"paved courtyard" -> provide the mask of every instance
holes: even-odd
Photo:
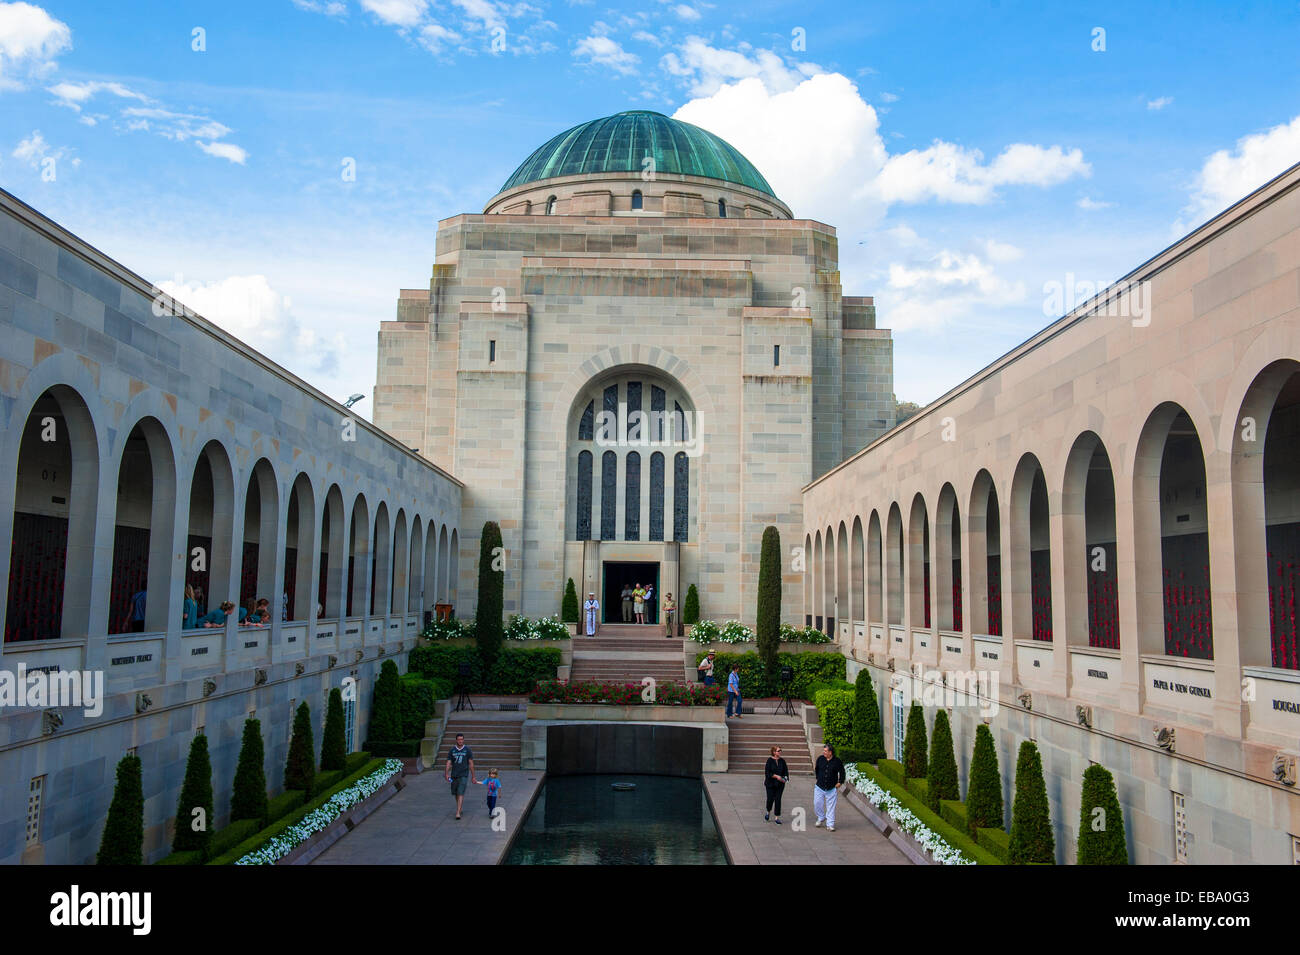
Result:
[[[795,778],[786,786],[781,826],[763,820],[764,796],[761,775],[709,774],[703,777],[718,823],[734,864],[741,865],[795,865],[812,864],[907,865],[911,862],[855,808],[841,797],[837,809],[836,830],[833,834],[814,827],[812,780],[806,777]],[[793,825],[798,807],[805,811],[805,831],[796,831]]]
[[[540,772],[501,770],[502,789],[498,807],[505,810],[505,831],[494,831],[486,809],[484,787],[469,785],[462,820],[455,820],[455,804],[441,771],[429,771],[406,778],[406,787],[314,861],[315,865],[497,865],[544,775]]]

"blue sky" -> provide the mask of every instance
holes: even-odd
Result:
[[[1300,4],[936,4],[642,2],[627,4],[486,0],[285,0],[214,4],[60,2],[0,3],[0,184],[331,395],[373,394],[377,322],[393,317],[398,288],[427,286],[438,219],[481,208],[532,149],[568,125],[629,108],[655,109],[710,128],[748,155],[797,214],[838,227],[845,292],[876,296],[880,325],[894,328],[896,391],[902,399],[929,401],[1047,324],[1045,284],[1112,281],[1300,158]],[[355,180],[341,175],[347,159],[355,160]]]

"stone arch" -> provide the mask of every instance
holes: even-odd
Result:
[[[408,598],[403,612],[417,611],[422,607],[424,578],[423,565],[425,557],[423,523],[421,516],[417,513],[412,520],[410,540],[410,561],[408,575]]]
[[[1075,438],[1066,457],[1060,505],[1063,525],[1064,615],[1067,642],[1071,645],[1118,649],[1120,645],[1118,567],[1115,484],[1109,456],[1103,441],[1095,431],[1086,430]]]
[[[869,623],[884,623],[883,610],[883,548],[881,523],[878,510],[872,509],[868,522],[866,567],[867,571],[867,618]]]
[[[242,546],[239,590],[237,603],[247,609],[249,600],[265,597],[269,600],[276,600],[281,592],[275,577],[276,556],[281,543],[279,537],[280,526],[279,485],[274,465],[269,458],[261,457],[254,462],[245,485],[245,502],[243,522],[238,536]]]
[[[912,498],[909,515],[907,533],[907,570],[909,609],[908,626],[915,628],[930,628],[932,619],[930,595],[932,589],[931,570],[931,532],[927,505],[923,494],[918,491]]]
[[[181,556],[174,552],[177,487],[175,442],[165,423],[152,413],[155,403],[142,393],[127,411],[147,412],[125,417],[113,455],[117,480],[117,506],[114,517],[113,560],[107,626],[109,634],[141,630],[145,632],[165,632],[171,623],[172,580]],[[143,624],[134,618],[138,610],[133,597],[140,589],[146,593]]]
[[[210,437],[199,446],[192,469],[188,515],[186,565],[186,582],[193,587],[200,616],[216,607],[229,596],[227,592],[236,557],[234,550],[236,501],[235,470],[229,449],[221,437]]]
[[[851,573],[851,619],[856,622],[866,622],[865,544],[861,516],[854,515],[852,532]]]
[[[996,484],[988,469],[980,468],[971,483],[971,491],[967,512],[967,546],[970,557],[967,572],[970,578],[970,607],[962,609],[969,620],[971,632],[996,636],[1002,634],[1002,605],[1003,549],[1001,545],[1001,523]]]
[[[395,535],[390,527],[390,518],[386,501],[380,501],[376,509],[372,532],[372,547],[370,555],[371,575],[369,598],[369,615],[387,615],[393,598],[391,587],[393,583],[393,540]]]
[[[315,582],[312,578],[315,565],[315,549],[317,545],[316,513],[317,508],[314,490],[310,476],[305,472],[299,472],[291,484],[286,526],[286,547],[285,580],[281,597],[288,597],[288,604],[283,610],[284,620],[307,620],[313,617]]]
[[[1026,451],[1019,459],[1013,477],[1010,495],[1009,585],[1007,591],[1011,606],[1010,637],[1046,641],[1053,640],[1051,590],[1050,505],[1045,474],[1037,456]]]
[[[385,612],[396,614],[405,613],[409,595],[409,530],[405,508],[399,508],[394,520],[393,531],[393,544],[391,562],[391,571],[390,610]]]
[[[935,553],[934,568],[936,613],[935,617],[939,630],[959,631],[963,628],[961,516],[955,489],[951,483],[945,483],[940,490],[935,517]]]
[[[901,509],[895,500],[890,506],[886,523],[885,563],[886,567],[886,612],[888,617],[887,624],[900,626],[904,624],[905,566],[905,548]]]

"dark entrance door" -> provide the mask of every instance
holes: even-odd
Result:
[[[621,592],[625,584],[633,587],[637,584],[653,586],[653,593],[645,608],[645,620],[646,624],[658,622],[658,607],[661,601],[659,574],[659,562],[603,562],[603,585],[601,597],[603,623],[623,623]]]

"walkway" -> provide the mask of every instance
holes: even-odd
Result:
[[[763,820],[764,795],[761,780],[751,775],[711,774],[704,774],[706,791],[712,803],[717,821],[733,863],[739,865],[795,865],[810,864],[907,865],[911,862],[855,808],[841,797],[837,809],[836,830],[833,834],[814,827],[815,817],[812,808],[812,782],[807,776],[792,780],[785,790],[782,827]],[[805,810],[805,831],[795,831],[793,824],[797,807]]]
[[[465,813],[461,820],[455,820],[455,804],[441,770],[406,777],[406,787],[314,861],[314,865],[497,865],[541,782],[543,772],[501,771],[502,794],[497,807],[505,809],[505,831],[494,831],[486,809],[484,787],[469,785],[465,800]],[[476,776],[483,779],[485,770],[476,763]]]

